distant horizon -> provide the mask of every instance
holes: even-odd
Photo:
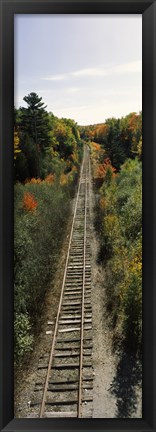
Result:
[[[22,98],[33,91],[39,95],[47,107],[47,111],[53,113],[56,117],[73,119],[80,126],[86,126],[103,123],[109,118],[121,118],[133,112],[139,113],[142,109],[142,15],[67,15],[17,15],[15,17],[15,68],[14,72],[15,80],[15,107],[26,106]]]
[[[52,114],[60,120],[62,119],[66,119],[64,118],[72,120],[79,126],[82,127],[87,127],[95,125],[99,125],[104,123],[109,119],[111,118],[120,119],[123,117],[125,117],[132,113],[136,113],[138,116],[141,111],[142,113],[142,109],[138,111],[133,111],[129,112],[126,114],[119,116],[121,117],[117,116],[111,116],[111,115],[102,121],[94,123],[87,124],[83,124],[83,125],[78,123],[76,120],[70,117],[59,117],[52,111],[48,111],[47,109],[45,110],[49,113],[47,114]],[[14,107],[17,109],[19,109],[23,107],[22,105],[18,107],[16,106]],[[46,106],[46,102],[42,100]],[[24,102],[24,107],[26,107],[26,105]],[[37,95],[40,97],[42,97],[39,94]],[[27,96],[26,94],[25,96]]]

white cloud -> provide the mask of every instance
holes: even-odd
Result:
[[[100,68],[90,68],[84,69],[71,73],[71,75],[76,77],[87,76],[103,76],[103,69],[99,67]]]
[[[110,73],[117,74],[134,73],[141,72],[142,70],[142,61],[140,60],[136,61],[135,61],[118,65],[111,68],[105,71],[108,73],[106,74]]]
[[[66,79],[78,78],[85,77],[101,77],[111,75],[121,75],[126,74],[141,73],[142,69],[142,61],[140,60],[136,60],[138,61],[134,61],[117,65],[104,67],[102,66],[94,68],[87,68],[81,69],[77,71],[71,72],[65,73],[67,74],[50,75],[46,77],[43,77],[42,80],[53,81],[62,81]]]
[[[105,76],[111,74],[123,74],[141,72],[142,68],[142,64],[141,60],[137,60],[139,61],[133,61],[128,63],[118,64],[120,65],[115,65],[112,67],[103,68],[103,67],[93,68],[83,69],[72,73],[70,74],[76,77],[87,76],[92,76],[96,77]]]
[[[77,93],[80,89],[77,87],[70,87],[66,89],[67,92],[73,94],[73,93]]]
[[[65,74],[59,74],[57,75],[52,75],[45,77],[41,78],[42,80],[53,81],[58,81],[63,80],[67,77],[66,76]]]

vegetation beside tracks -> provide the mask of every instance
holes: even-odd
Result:
[[[83,134],[88,136],[87,140],[91,150],[92,168],[96,197],[95,214],[95,226],[99,235],[100,245],[98,260],[104,264],[105,270],[105,285],[107,300],[107,308],[114,330],[114,341],[123,342],[128,350],[141,354],[142,340],[142,161],[142,144],[141,115],[133,113],[122,120],[110,119],[103,125],[95,125],[90,129],[83,130]],[[112,137],[112,146],[110,140],[110,133]],[[90,141],[91,137],[95,141]],[[98,142],[101,138],[101,144]],[[113,123],[116,127],[112,127]]]
[[[69,119],[59,119],[51,113],[47,113],[41,98],[34,92],[24,98],[28,108],[21,108],[15,111],[14,150],[15,181],[14,206],[14,311],[15,315],[14,332],[15,364],[21,365],[33,348],[35,327],[40,320],[40,316],[45,295],[49,288],[54,276],[71,210],[71,205],[78,179],[83,150],[83,144],[76,123]]]

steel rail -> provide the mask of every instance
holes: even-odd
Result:
[[[85,285],[85,278],[86,252],[86,231],[87,211],[87,170],[86,168],[85,188],[85,207],[84,226],[84,238],[83,257],[83,277],[82,296],[82,300],[81,319],[81,328],[80,347],[80,357],[79,376],[79,384],[78,403],[78,410],[77,414],[78,418],[80,418],[82,414],[82,390],[83,370],[83,348],[84,328],[84,305]]]
[[[68,262],[69,258],[70,250],[72,239],[74,225],[76,214],[78,202],[80,192],[80,188],[82,179],[83,168],[84,166],[85,152],[85,148],[84,150],[84,154],[83,159],[80,176],[78,189],[73,218],[70,236],[66,261],[64,274],[60,298],[58,310],[56,320],[54,332],[51,349],[50,355],[47,372],[43,394],[39,416],[41,418],[43,417],[45,409],[46,396],[48,387],[49,376],[50,374],[53,357],[55,344],[57,333],[59,321],[59,318],[61,310],[63,296],[65,283],[67,271]]]
[[[90,221],[91,219],[91,182],[90,184],[91,180],[91,167],[90,156],[89,158],[89,192],[88,190],[89,194],[89,203],[90,201],[89,211]]]

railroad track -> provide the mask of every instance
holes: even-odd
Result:
[[[90,248],[90,201],[89,197],[90,185],[90,160],[88,147],[85,146],[75,207],[69,242],[63,281],[57,315],[55,323],[48,322],[49,327],[54,328],[46,333],[52,334],[52,342],[50,351],[50,355],[45,354],[40,359],[38,370],[41,373],[40,378],[35,384],[34,397],[30,404],[31,412],[30,417],[92,417],[93,381],[92,358],[92,318],[91,295],[91,271]],[[44,373],[44,385],[42,378]]]

